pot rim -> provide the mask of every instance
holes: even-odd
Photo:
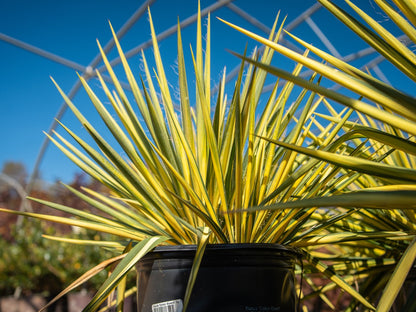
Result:
[[[223,251],[228,250],[232,251],[245,250],[256,251],[254,250],[273,251],[280,252],[290,254],[295,257],[299,258],[303,257],[299,249],[292,247],[279,244],[271,243],[228,243],[226,244],[208,244],[205,251]],[[157,246],[148,254],[152,254],[168,252],[196,252],[197,245],[190,245],[163,245]]]

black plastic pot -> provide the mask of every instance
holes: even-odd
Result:
[[[298,299],[295,284],[294,266],[298,255],[295,251],[276,244],[219,244],[217,245],[208,245],[204,254],[191,296],[187,312],[201,312],[205,311],[216,312],[271,311],[287,312],[298,311]],[[139,273],[138,284],[138,312],[181,312],[184,297],[196,249],[193,245],[158,247],[139,261],[136,267]]]

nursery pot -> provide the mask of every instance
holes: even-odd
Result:
[[[295,284],[294,266],[298,255],[295,251],[276,244],[216,244],[207,246],[205,250],[186,312],[200,312],[209,311],[214,312],[281,311],[289,312],[298,311],[298,299]],[[182,312],[184,297],[196,249],[196,245],[181,245],[179,246],[165,246],[157,247],[140,260],[136,266],[138,274],[138,296],[137,300],[139,312]]]

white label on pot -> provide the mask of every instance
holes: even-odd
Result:
[[[182,312],[183,308],[183,303],[181,299],[176,299],[178,300],[173,300],[160,303],[153,304],[152,307],[152,312]]]

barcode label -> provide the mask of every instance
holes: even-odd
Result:
[[[181,299],[176,299],[178,300],[166,301],[168,302],[157,303],[152,305],[152,312],[182,312],[183,308],[183,303]]]

